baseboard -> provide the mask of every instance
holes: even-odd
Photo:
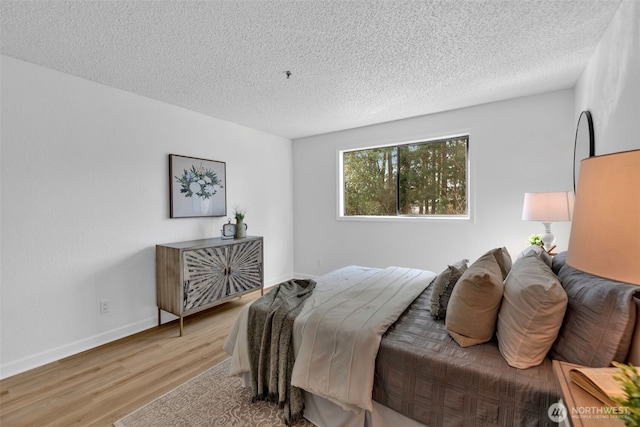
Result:
[[[150,318],[96,335],[68,344],[33,355],[2,365],[0,365],[0,380],[7,378],[44,365],[108,343],[151,328],[157,326],[158,319],[155,316]],[[308,278],[297,275],[287,274],[265,281],[265,288],[271,287],[288,280],[294,277],[299,278]],[[162,324],[175,319],[178,317],[163,312]]]
[[[275,279],[272,279],[268,281],[265,281],[265,289],[270,287],[275,286],[283,282],[290,280],[294,278],[299,279],[313,279],[318,276],[313,275],[294,273],[295,274],[281,276]]]
[[[294,277],[302,279],[314,279],[318,277],[317,275],[313,275],[302,273],[296,273],[295,272]]]
[[[0,379],[4,379],[18,374],[59,360],[131,335],[145,330],[157,326],[157,317],[150,318],[77,341],[11,362],[0,366]]]
[[[265,280],[265,283],[264,287],[267,288],[274,286],[286,281],[290,280],[295,277],[297,277],[291,274],[285,274],[287,275],[282,275],[278,277],[267,280]]]

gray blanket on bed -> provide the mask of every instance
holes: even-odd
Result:
[[[294,279],[280,284],[274,289],[253,303],[249,309],[248,318],[248,332],[249,356],[251,371],[253,401],[264,400],[277,403],[283,411],[282,417],[284,422],[290,425],[299,420],[303,414],[304,406],[302,390],[291,385],[291,374],[294,362],[294,354],[292,342],[293,323],[302,308],[304,301],[310,296],[316,281]]]
[[[547,415],[548,408],[560,398],[559,386],[553,372],[551,360],[546,358],[542,365],[526,369],[517,369],[509,366],[500,353],[496,340],[462,349],[448,334],[443,320],[433,320],[430,311],[431,287],[419,296],[383,337],[377,357],[373,395],[375,401],[427,426],[528,426],[535,427],[556,425]]]

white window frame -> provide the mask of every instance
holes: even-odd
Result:
[[[389,222],[419,221],[474,222],[473,216],[474,204],[473,170],[472,165],[473,152],[470,132],[460,132],[455,134],[410,140],[407,141],[373,145],[360,147],[340,148],[336,150],[337,164],[338,166],[337,189],[336,193],[338,197],[337,204],[337,219],[341,221],[366,221]],[[391,215],[344,215],[344,157],[344,153],[372,149],[398,146],[432,142],[458,138],[467,137],[466,180],[467,204],[467,215],[413,215],[409,214]]]

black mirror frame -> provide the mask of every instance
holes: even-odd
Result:
[[[574,145],[573,174],[574,194],[576,194],[580,163],[583,159],[595,156],[595,145],[593,121],[591,113],[587,110],[581,112],[576,129],[576,132]],[[588,132],[588,141],[578,138],[583,134],[585,130]],[[586,129],[583,127],[587,126]]]

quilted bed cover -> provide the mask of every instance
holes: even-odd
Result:
[[[430,311],[431,286],[420,295],[388,330],[382,339],[376,361],[373,397],[375,401],[427,426],[452,425],[477,426],[484,425],[507,426],[524,426],[555,425],[547,415],[548,408],[560,399],[560,391],[553,373],[551,361],[547,357],[542,365],[523,370],[510,367],[500,353],[495,339],[485,344],[462,348],[448,335],[443,321],[433,320]]]

